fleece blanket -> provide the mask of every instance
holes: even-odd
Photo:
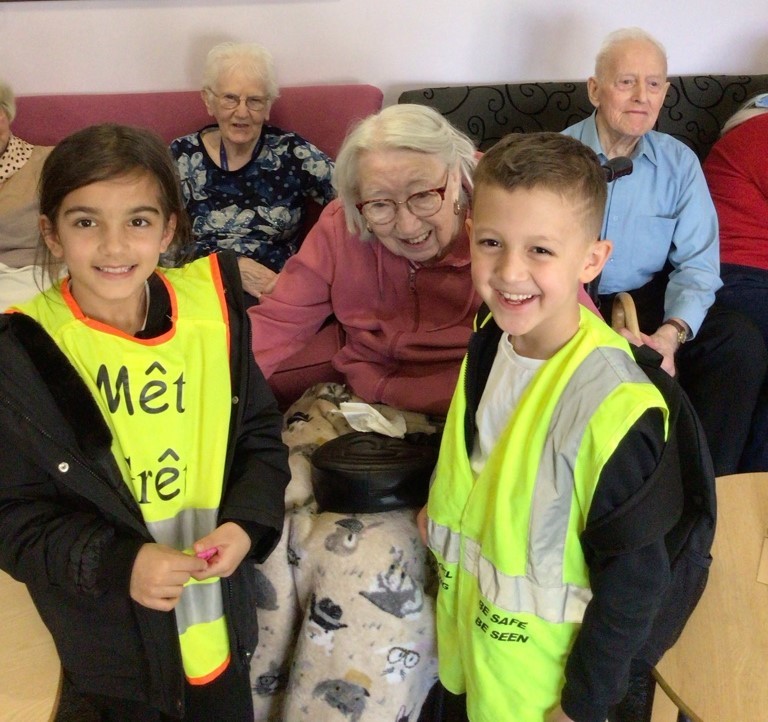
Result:
[[[405,509],[373,514],[318,513],[312,494],[310,455],[320,444],[353,430],[338,409],[343,401],[360,401],[341,384],[319,384],[309,389],[285,414],[283,437],[290,450],[291,481],[286,492],[286,521],[281,542],[265,563],[257,566],[259,643],[250,666],[256,720],[299,722],[305,720],[335,722],[416,722],[423,701],[437,677],[434,604],[436,579],[429,554],[420,540],[415,522],[416,509]],[[384,416],[403,415],[408,432],[436,432],[442,420],[374,405]]]

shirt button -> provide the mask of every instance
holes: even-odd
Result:
[[[58,464],[58,470],[62,473],[67,473],[69,470],[69,464],[66,462],[62,462]]]
[[[233,396],[232,399],[232,403],[233,405],[237,405],[239,402],[239,397],[237,396]]]

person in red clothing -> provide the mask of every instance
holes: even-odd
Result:
[[[436,676],[432,598],[423,591],[427,578],[426,553],[418,541],[413,509],[401,508],[371,516],[318,513],[308,478],[307,450],[352,430],[337,409],[348,399],[388,405],[385,412],[404,416],[410,432],[414,418],[434,433],[447,410],[480,300],[472,286],[468,241],[465,228],[476,158],[474,144],[433,109],[418,105],[395,105],[365,119],[349,133],[338,155],[334,179],[339,199],[330,202],[296,254],[285,265],[272,292],[249,310],[254,356],[267,378],[283,360],[307,343],[332,313],[345,331],[345,342],[332,362],[347,384],[322,384],[311,389],[287,411],[284,437],[291,450],[292,479],[287,500],[286,531],[274,561],[261,567],[270,604],[259,611],[261,648],[250,663],[256,719],[326,719],[332,707],[356,718],[390,721],[419,708]]]
[[[720,248],[722,288],[716,293],[719,305],[741,312],[754,321],[768,345],[768,162],[768,92],[749,99],[724,125],[721,138],[714,145],[703,164],[704,173],[717,211],[720,231]],[[756,410],[749,442],[742,461],[743,470],[768,470],[768,387]]]
[[[286,500],[289,511],[280,550],[262,570],[270,606],[259,610],[261,646],[250,664],[256,719],[327,719],[330,706],[355,719],[380,722],[415,717],[436,676],[432,597],[424,591],[428,576],[425,551],[418,538],[414,509],[400,508],[373,515],[318,512],[307,477],[307,451],[351,430],[337,407],[353,395],[404,421],[408,432],[439,429],[448,408],[480,300],[472,285],[466,221],[477,154],[472,142],[435,110],[421,105],[393,105],[361,121],[347,136],[337,158],[333,181],[339,197],[326,207],[297,254],[287,261],[272,292],[249,309],[255,358],[266,377],[313,336],[332,313],[345,331],[345,342],[332,362],[347,384],[322,384],[308,392],[286,412],[284,439],[291,450],[292,479]],[[579,300],[594,308],[583,290]]]
[[[369,402],[384,402],[396,407],[445,415],[479,302],[471,283],[467,237],[464,228],[476,152],[472,142],[432,109],[414,105],[392,106],[366,119],[350,132],[339,154],[334,179],[339,199],[329,204],[305,240],[298,254],[286,264],[273,292],[250,310],[254,356],[268,379],[279,363],[305,344],[332,313],[345,331],[345,344],[332,362],[354,392]]]
[[[768,163],[768,92],[750,99],[725,125],[721,137],[712,148],[703,165],[706,178],[718,215],[720,230],[721,275],[724,285],[718,295],[718,302],[747,314],[759,326],[768,344]]]

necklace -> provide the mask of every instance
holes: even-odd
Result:
[[[140,328],[137,331],[137,333],[145,330],[148,319],[150,300],[150,289],[148,280],[145,280],[144,285],[144,297],[145,305],[143,321]],[[69,292],[72,296],[74,298],[73,292],[74,284],[70,276],[68,283]],[[92,318],[86,315],[88,314],[83,314],[87,318]]]
[[[150,303],[150,289],[149,285],[148,280],[145,280],[144,286],[145,290],[145,309],[143,322],[139,331],[145,331],[147,323]]]
[[[221,170],[229,171],[229,166],[227,152],[223,141],[223,137],[220,136],[219,153]],[[250,161],[257,157],[264,143],[264,134],[262,130],[252,152]]]

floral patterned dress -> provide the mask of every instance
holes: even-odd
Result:
[[[211,126],[173,141],[169,147],[177,165],[185,202],[192,224],[197,256],[204,256],[220,248],[231,249],[279,272],[287,259],[298,250],[306,202],[310,198],[323,206],[335,197],[331,182],[333,163],[329,157],[313,145],[294,133],[283,131],[273,126],[264,125],[252,159],[242,168],[232,171],[219,168],[205,150],[201,135],[217,127]]]

